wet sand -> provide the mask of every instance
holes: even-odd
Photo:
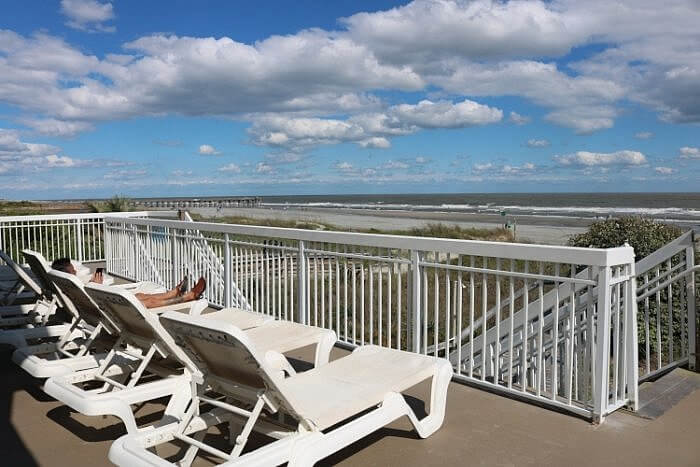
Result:
[[[204,208],[190,208],[191,212],[207,217],[239,216],[260,219],[294,220],[308,222],[320,222],[351,229],[401,230],[424,226],[431,223],[440,223],[468,228],[478,228],[493,229],[502,227],[505,219],[516,220],[516,240],[542,244],[565,244],[571,235],[583,232],[596,219],[586,218],[556,217],[546,216],[509,216],[505,218],[498,215],[484,214],[429,212],[328,208]]]

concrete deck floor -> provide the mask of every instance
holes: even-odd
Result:
[[[622,412],[611,415],[600,427],[586,421],[462,385],[453,383],[449,389],[448,414],[441,430],[426,440],[417,439],[406,420],[401,420],[325,460],[321,465],[368,466],[481,465],[488,466],[582,466],[586,465],[611,466],[700,466],[700,391],[694,391],[658,419],[648,420]],[[87,417],[74,412],[41,392],[41,382],[32,379],[11,362],[9,348],[0,350],[1,399],[0,422],[0,464],[10,466],[43,466],[108,465],[107,453],[112,440],[125,432],[115,417]],[[140,423],[158,421],[162,405],[154,403],[140,409]],[[426,389],[418,387],[415,395],[420,396]],[[343,350],[336,350],[333,358],[343,355]],[[203,459],[198,465],[212,465]]]
[[[453,382],[449,388],[446,419],[442,428],[428,439],[422,440],[417,437],[406,420],[400,420],[326,459],[320,465],[361,466],[402,466],[451,465],[516,466],[700,466],[700,391],[691,392],[668,411],[653,421],[619,411],[608,417],[603,425],[595,425],[583,420]],[[42,381],[34,380],[11,361],[11,349],[0,345],[0,466],[86,466],[109,465],[107,455],[111,442],[125,432],[118,419],[110,416],[88,417],[74,412],[41,391]],[[139,424],[146,424],[159,420],[163,404],[153,403],[139,409]],[[428,389],[427,385],[414,388],[411,394],[423,400]],[[290,356],[308,361],[308,352],[302,351]],[[340,358],[346,351],[334,348],[331,359]],[[204,458],[194,465],[213,465]],[[266,442],[260,436],[253,444]]]

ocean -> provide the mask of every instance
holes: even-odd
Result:
[[[281,208],[334,208],[467,213],[551,216],[587,218],[602,218],[610,216],[638,215],[667,220],[700,222],[700,193],[531,193],[481,194],[465,193],[463,194],[383,194],[262,196],[262,207]]]

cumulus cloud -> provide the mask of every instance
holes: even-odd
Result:
[[[348,141],[370,147],[387,147],[391,137],[409,133],[415,128],[451,128],[474,124],[471,119],[493,121],[494,114],[486,111],[480,119],[468,101],[453,103],[444,116],[434,110],[445,104],[406,104],[409,115],[403,115],[398,107],[391,113],[376,91],[409,92],[437,91],[441,95],[480,97],[516,96],[544,108],[546,120],[584,134],[612,127],[619,114],[618,101],[631,100],[652,109],[669,122],[700,123],[700,29],[700,13],[694,0],[677,0],[670,9],[650,0],[531,1],[463,0],[417,0],[385,11],[359,13],[341,21],[341,30],[312,29],[282,36],[269,36],[249,45],[227,37],[186,37],[164,34],[141,37],[127,43],[118,52],[96,57],[45,33],[26,37],[10,31],[0,31],[0,100],[43,122],[35,127],[46,134],[70,136],[102,121],[157,115],[234,116],[255,122],[271,112],[287,118],[325,118],[331,115],[348,124],[354,115],[372,116],[384,131],[375,131],[355,121],[367,135],[359,138],[321,138],[334,143]],[[62,0],[62,10],[75,27],[98,29],[115,16],[111,3],[88,0]],[[258,143],[282,146],[294,143],[285,132],[263,132]],[[593,43],[604,44],[590,54],[558,66],[557,59],[569,57],[570,50]],[[527,118],[512,112],[509,120],[516,124]]]
[[[414,133],[422,129],[447,128],[462,128],[499,122],[503,114],[501,110],[468,100],[459,102],[423,100],[414,105],[402,104],[389,107],[385,113],[365,113],[352,116],[345,120],[326,118],[290,117],[279,115],[267,115],[256,119],[250,131],[253,142],[260,145],[300,148],[318,145],[351,142],[367,148],[390,148],[389,137]]]
[[[241,173],[241,169],[238,165],[234,163],[231,163],[226,165],[219,168],[219,171],[223,172],[236,173]]]
[[[676,169],[675,169],[668,167],[660,166],[654,168],[655,172],[661,175],[670,175],[676,172]]]
[[[89,32],[113,32],[117,29],[113,26],[103,24],[115,17],[111,2],[103,3],[94,0],[61,0],[61,11],[68,19],[67,25],[72,28]]]
[[[533,148],[541,148],[550,146],[550,142],[548,140],[544,139],[529,139],[527,142],[527,146]]]
[[[517,125],[521,126],[530,123],[531,119],[530,117],[521,115],[514,111],[511,111],[509,115],[509,121],[514,124]]]
[[[255,168],[255,172],[259,174],[267,174],[271,173],[275,171],[274,167],[264,162],[260,162],[256,164]]]
[[[476,163],[472,165],[471,172],[475,175],[485,175],[504,178],[514,177],[534,174],[537,168],[537,167],[534,163],[526,162],[520,165],[504,164],[498,164],[491,162],[487,162],[485,163]]]
[[[21,140],[19,131],[10,129],[0,129],[0,174],[20,174],[24,172],[32,172],[45,170],[53,168],[74,168],[87,166],[90,161],[78,159],[63,155],[59,155],[61,149],[52,145],[25,142]]]
[[[220,155],[221,153],[216,148],[212,146],[207,144],[202,144],[204,145],[200,145],[198,151],[200,155]]]
[[[627,150],[622,150],[610,153],[597,153],[585,151],[579,151],[575,153],[566,155],[558,155],[554,156],[554,160],[561,166],[596,167],[605,166],[639,166],[647,163],[646,157],[642,152]]]
[[[696,147],[683,147],[681,148],[680,149],[680,157],[684,159],[700,159],[700,148]]]
[[[653,133],[651,132],[639,132],[634,135],[636,139],[649,139],[653,137]]]

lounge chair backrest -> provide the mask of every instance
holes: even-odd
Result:
[[[105,314],[100,309],[90,296],[85,292],[84,285],[76,276],[60,271],[51,268],[48,272],[48,276],[54,283],[76,308],[81,318],[90,325],[94,327],[102,323],[107,332],[113,335],[117,335],[119,331],[117,327],[111,319]]]
[[[267,397],[283,408],[285,412],[301,421],[304,417],[288,394],[284,394],[284,381],[281,375],[271,369],[267,363],[264,355],[260,355],[244,332],[232,324],[203,316],[192,316],[179,313],[167,312],[161,316],[160,320],[163,326],[173,337],[177,345],[185,352],[205,378],[212,376],[219,380],[225,380],[233,386],[244,384],[249,387],[264,389]]]
[[[131,293],[118,288],[95,283],[88,283],[84,288],[87,294],[92,298],[102,311],[115,325],[118,329],[119,336],[128,343],[142,348],[155,344],[162,355],[171,355],[187,366],[192,366],[186,355],[175,344],[172,338],[162,327],[156,314],[147,310],[143,304]]]
[[[74,316],[78,316],[78,312],[70,301],[65,299],[62,293],[55,285],[48,275],[49,265],[47,261],[42,254],[32,250],[26,249],[21,252],[33,273],[36,277],[42,289],[45,296],[50,297],[54,296],[58,299],[61,306],[68,309]]]
[[[42,294],[42,290],[40,286],[33,280],[21,266],[14,261],[4,251],[0,251],[0,257],[13,271],[17,275],[21,281],[25,286],[33,291],[36,295],[41,296]]]

